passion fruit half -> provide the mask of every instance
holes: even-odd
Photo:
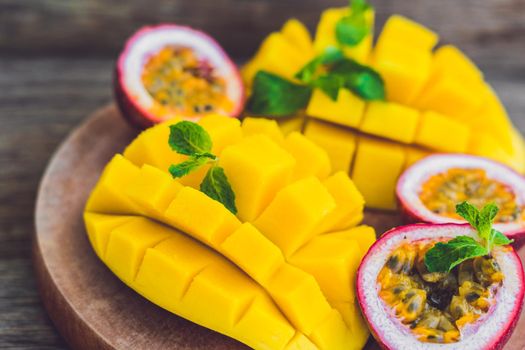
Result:
[[[384,234],[370,249],[362,261],[357,274],[357,293],[360,306],[372,332],[384,349],[501,349],[510,336],[520,315],[524,296],[524,275],[522,263],[511,246],[495,246],[490,255],[464,261],[447,273],[436,272],[430,273],[423,262],[424,255],[436,242],[445,242],[459,236],[477,237],[477,232],[467,224],[414,224],[393,229]]]
[[[216,113],[237,117],[243,109],[244,99],[244,88],[237,67],[220,46],[209,36],[202,32],[188,27],[171,24],[145,27],[136,32],[127,42],[117,61],[114,87],[117,102],[124,116],[135,125],[146,127],[174,117],[196,120],[205,114]]]
[[[494,228],[504,233],[510,238],[521,242],[525,234],[525,178],[505,165],[485,158],[467,155],[455,154],[435,154],[418,161],[404,172],[397,183],[396,194],[406,222],[449,223],[465,223],[463,219],[456,214],[455,208],[458,203],[468,201],[479,208],[493,201],[500,209],[495,219]]]

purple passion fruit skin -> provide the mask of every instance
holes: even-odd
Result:
[[[202,115],[216,113],[238,117],[244,107],[244,89],[237,67],[214,40],[204,33],[187,27],[168,24],[162,25],[142,28],[129,39],[117,62],[115,73],[114,86],[116,101],[124,116],[134,125],[143,128],[174,117],[180,117],[191,120],[198,120]]]
[[[427,157],[408,168],[402,175],[397,184],[396,193],[405,221],[409,223],[419,222],[438,223],[465,223],[455,212],[455,205],[466,200],[480,208],[489,203],[496,203],[501,210],[495,220],[494,228],[504,233],[510,238],[515,240],[515,246],[519,246],[523,243],[525,236],[525,178],[506,166],[488,159],[474,156],[454,154],[438,154]]]
[[[469,225],[447,224],[416,224],[396,228],[386,233],[372,246],[360,265],[357,278],[357,290],[360,306],[374,336],[385,349],[411,348],[416,349],[429,349],[439,344],[446,349],[500,349],[507,341],[518,320],[522,307],[525,287],[522,263],[511,246],[497,247],[490,256],[475,258],[464,262],[457,266],[449,273],[429,273],[424,264],[424,254],[437,242],[444,242],[461,235],[476,236],[475,232]]]

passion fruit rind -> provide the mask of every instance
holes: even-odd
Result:
[[[499,246],[494,248],[490,257],[484,257],[466,261],[450,273],[428,273],[422,259],[425,251],[439,241],[446,241],[461,235],[477,238],[477,232],[467,224],[413,224],[392,229],[384,234],[370,249],[362,261],[357,273],[357,294],[360,305],[372,333],[384,349],[399,349],[409,346],[413,349],[431,349],[435,347],[454,349],[474,348],[479,349],[501,349],[511,335],[521,312],[524,295],[524,272],[519,258],[511,246]],[[450,292],[433,295],[428,292],[440,290]],[[432,305],[427,304],[427,299],[433,298]],[[398,249],[406,245],[409,249]],[[454,278],[458,285],[454,287]]]
[[[245,98],[245,89],[237,67],[223,49],[212,37],[201,31],[185,26],[174,24],[161,24],[153,26],[146,26],[140,29],[128,39],[117,61],[114,76],[114,92],[116,101],[123,115],[131,124],[140,128],[145,128],[167,119],[159,113],[159,109],[151,106],[155,100],[143,85],[142,79],[137,77],[141,75],[145,65],[151,57],[167,47],[187,48],[203,56],[212,63],[206,66],[220,71],[224,74],[223,79],[226,84],[226,93],[232,101],[230,111],[202,110],[202,113],[192,113],[192,115],[176,115],[186,119],[199,119],[200,114],[208,114],[214,112],[218,112],[237,118],[243,110]],[[133,83],[125,82],[130,70],[126,64],[130,56],[135,56],[133,68]],[[135,47],[136,43],[146,37],[150,37],[147,41],[138,51]],[[140,85],[140,88],[131,88],[130,86]],[[145,107],[145,101],[150,105]]]
[[[498,207],[502,208],[493,228],[502,232],[511,239],[515,239],[514,246],[519,247],[525,240],[525,177],[503,164],[482,157],[460,154],[435,154],[424,158],[411,166],[402,174],[397,183],[396,190],[396,195],[404,222],[409,223],[425,222],[430,223],[464,223],[464,220],[456,216],[452,210],[445,215],[432,210],[424,202],[421,197],[422,187],[434,176],[446,174],[450,175],[450,170],[464,169],[468,171],[475,170],[481,170],[486,176],[485,180],[492,180],[495,187],[506,189],[505,194],[513,196],[515,207],[520,213],[508,213],[506,204],[498,203]],[[457,197],[457,203],[451,204],[447,207],[453,208],[457,204],[466,200],[480,207],[490,202],[501,201],[500,196],[488,195],[486,200],[474,197],[480,193],[466,188],[462,184],[454,184],[457,190],[462,191]],[[449,195],[446,200],[451,200]],[[479,175],[476,179],[482,179]],[[508,220],[512,217],[516,220]]]

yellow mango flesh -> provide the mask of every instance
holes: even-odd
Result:
[[[334,239],[348,240],[357,242],[360,250],[360,259],[367,253],[369,249],[376,240],[376,236],[374,228],[364,225],[354,227],[344,230],[330,233],[322,236],[323,237]]]
[[[352,127],[358,127],[362,120],[365,108],[365,102],[348,90],[346,89],[340,89],[336,101],[334,101],[320,89],[314,89],[305,113],[312,117],[326,121],[333,122],[342,125]]]
[[[242,133],[239,139],[226,143],[216,152],[226,171],[232,170],[230,180],[248,192],[265,194],[266,204],[260,204],[261,215],[253,215],[252,225],[231,213],[220,203],[191,187],[186,186],[146,160],[136,160],[137,165],[121,156],[109,163],[100,180],[104,191],[95,190],[87,203],[96,203],[100,213],[85,212],[86,227],[90,241],[101,258],[120,279],[157,305],[199,324],[235,338],[256,349],[316,349],[347,348],[349,329],[342,316],[329,302],[320,285],[322,277],[293,266],[288,258],[296,251],[317,239],[318,235],[340,225],[356,224],[362,217],[362,199],[346,174],[340,173],[328,177],[330,165],[323,150],[300,134],[290,134],[280,145],[263,133],[244,135],[238,121],[221,127],[218,117],[203,118],[208,129],[220,128],[212,136]],[[269,178],[266,182],[237,170],[242,161],[255,177],[260,174]],[[115,212],[107,204],[132,208],[125,213]],[[301,163],[296,180],[292,179],[297,163]],[[337,288],[340,278],[333,277],[332,288]],[[308,168],[307,161],[310,156],[312,169]],[[333,276],[340,270],[334,267]],[[160,142],[148,138],[147,142]],[[121,216],[128,213],[137,216]],[[112,215],[105,215],[107,209]]]
[[[261,118],[248,117],[243,120],[242,125],[242,131],[244,136],[248,136],[260,134],[266,135],[278,144],[282,144],[284,137],[279,126],[276,121],[271,119]]]
[[[280,189],[290,182],[295,164],[293,157],[265,135],[254,135],[245,138],[240,142],[225,148],[221,154],[219,163],[223,168],[235,194],[239,218],[244,221],[253,221],[269,203]]]
[[[363,195],[369,205],[376,208],[385,209],[392,209],[396,207],[395,193],[395,188],[397,179],[404,167],[405,161],[405,154],[403,148],[395,144],[390,144],[385,141],[361,138],[359,142],[356,154],[355,162],[352,173],[352,179],[359,190]],[[379,170],[371,172],[370,169],[378,169]]]
[[[384,137],[392,140],[410,144],[414,141],[419,123],[420,114],[418,110],[398,104],[389,102],[373,101],[368,104],[362,123],[358,128],[363,132]]]
[[[422,122],[415,139],[417,144],[437,151],[462,153],[466,152],[470,138],[470,129],[463,124],[441,114],[432,111],[428,111],[422,114]]]
[[[314,276],[318,282],[323,293],[329,300],[342,301],[352,301],[355,297],[355,281],[357,269],[361,260],[360,248],[357,242],[353,240],[332,238],[331,235],[322,235],[315,238],[309,242],[290,257],[290,262],[294,265]]]
[[[258,218],[253,223],[260,231],[280,248],[285,256],[289,256],[310,239],[318,232],[318,227],[329,214],[332,211],[337,207],[334,199],[318,179],[314,177],[308,177],[291,184],[281,190]]]
[[[386,45],[392,42],[397,42],[402,43],[408,46],[415,47],[421,50],[430,51],[437,43],[439,38],[437,34],[420,24],[400,15],[392,15],[387,20],[377,41],[378,41],[376,46]]]
[[[292,178],[294,180],[310,176],[315,176],[321,179],[326,178],[331,172],[330,160],[326,152],[312,141],[307,138],[299,132],[291,132],[286,138],[284,142],[283,147],[293,156],[296,161]]]
[[[281,30],[281,32],[287,39],[291,43],[297,47],[301,52],[305,52],[313,56],[313,43],[309,32],[305,25],[298,20],[293,18],[286,21]]]
[[[358,305],[357,300],[351,302],[341,302],[333,304],[335,309],[339,311],[343,318],[346,324],[349,325],[349,328],[352,335],[352,344],[350,349],[362,349],[367,342],[370,333]]]
[[[336,126],[319,122],[311,120],[305,126],[304,135],[326,151],[330,159],[332,166],[332,171],[349,171],[356,147],[356,138],[354,134]]]

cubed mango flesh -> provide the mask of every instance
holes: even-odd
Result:
[[[350,169],[356,146],[356,138],[354,133],[336,126],[325,123],[310,120],[306,125],[304,135],[325,150],[329,156],[332,167],[332,171],[343,171],[348,172]]]
[[[221,243],[238,228],[241,226],[241,222],[221,203],[209,197],[202,192],[190,187],[185,187],[180,190],[175,198],[170,204],[165,213],[165,219],[169,224],[199,240],[213,247],[217,247]]]
[[[432,72],[433,77],[444,76],[442,75],[454,76],[461,79],[465,79],[469,81],[483,81],[483,74],[479,68],[461,51],[456,47],[452,45],[444,45],[436,49],[433,59]]]
[[[427,111],[423,113],[421,122],[415,139],[415,143],[433,150],[444,152],[452,152],[463,153],[467,151],[467,149],[471,135],[470,130],[467,126],[453,118],[449,117],[433,111]]]
[[[143,217],[137,217],[131,219],[123,225],[119,226],[112,231],[110,235],[105,255],[103,259],[111,270],[126,284],[131,285],[135,278],[147,248],[151,248],[162,241],[169,238],[173,235],[173,230],[163,225]]]
[[[316,177],[309,177],[297,181],[287,186],[281,190],[258,218],[254,221],[254,225],[267,237],[281,249],[285,256],[289,256],[310,239],[317,234],[317,228],[336,206],[335,200],[328,191]]]
[[[373,245],[376,240],[376,234],[374,228],[366,225],[362,225],[360,226],[354,227],[344,230],[330,233],[322,236],[323,237],[328,237],[334,239],[348,240],[357,242],[360,252],[359,261],[368,252],[369,248]]]
[[[420,114],[418,110],[399,104],[391,102],[377,101],[371,101],[367,106],[362,122],[359,127],[360,131],[370,134],[387,138],[396,141],[409,144],[413,142],[416,135],[416,131],[420,120]]]
[[[292,132],[286,138],[283,147],[295,158],[296,162],[293,175],[293,180],[311,176],[315,176],[320,179],[324,179],[330,174],[331,170],[330,160],[325,150],[315,144],[315,143],[299,132]]]
[[[144,163],[138,174],[128,185],[124,190],[126,195],[145,212],[158,219],[161,218],[164,212],[177,194],[183,187],[180,183],[174,180],[171,175],[159,169]]]
[[[333,238],[331,235],[321,235],[313,239],[301,248],[288,259],[292,264],[309,273],[316,279],[323,293],[329,300],[342,301],[353,301],[355,297],[355,281],[357,269],[362,257],[360,248],[357,242],[353,240]]]
[[[386,209],[396,209],[395,188],[397,180],[405,164],[405,154],[404,150],[400,145],[391,143],[385,141],[368,138],[360,138],[356,154],[352,175],[352,179],[357,187],[364,197],[367,205],[375,208]]]
[[[284,258],[281,250],[250,223],[244,223],[220,245],[219,250],[257,282],[264,286],[267,282],[284,263]]]
[[[312,39],[308,30],[304,24],[295,18],[290,18],[292,19],[287,20],[281,29],[281,33],[285,36],[288,41],[294,45],[297,49],[306,54],[312,56],[314,55]]]
[[[103,259],[109,238],[112,231],[117,227],[127,222],[134,217],[130,216],[124,216],[100,214],[85,212],[83,217],[88,237],[93,248],[100,259]]]
[[[363,216],[362,214],[365,202],[363,197],[356,187],[355,185],[346,172],[339,171],[323,181],[324,186],[332,196],[336,203],[336,208],[332,211],[327,216],[318,227],[318,232],[323,233],[347,228],[348,222],[354,222]]]
[[[284,349],[285,350],[318,350],[319,348],[307,338],[304,334],[300,333],[296,333],[294,337],[292,339],[287,345]]]
[[[272,119],[251,117],[248,117],[243,120],[242,125],[242,131],[244,136],[248,136],[262,134],[267,136],[271,139],[278,144],[282,144],[284,140],[283,134],[276,121]]]
[[[359,349],[351,347],[353,336],[346,325],[340,313],[336,310],[332,309],[327,317],[312,333],[310,337],[320,349]]]
[[[417,48],[426,51],[431,51],[437,43],[439,38],[437,34],[429,29],[418,23],[403,16],[397,15],[391,15],[388,19],[383,27],[382,31],[378,38],[376,46],[382,46],[393,42]]]
[[[226,147],[220,156],[219,164],[222,166],[235,195],[236,206],[238,210],[238,217],[243,221],[251,221],[258,217],[280,189],[290,182],[296,162],[293,157],[268,137],[264,135],[247,136],[239,143]]]
[[[341,88],[338,94],[337,100],[332,100],[326,93],[319,89],[314,89],[310,99],[306,110],[306,114],[311,117],[330,122],[340,125],[352,127],[358,127],[361,122],[365,108],[365,103],[362,99],[351,92],[350,90]]]
[[[426,157],[432,153],[430,151],[416,147],[406,147],[406,159],[405,168],[409,167],[418,161]]]
[[[139,168],[121,155],[117,153],[106,166],[95,187],[92,191],[86,205],[85,210],[89,212],[93,212],[109,214],[141,214],[143,213],[137,205],[127,197],[122,189],[126,188],[139,174]]]
[[[283,135],[286,136],[291,133],[297,131],[297,132],[301,132],[303,128],[305,119],[303,115],[299,114],[291,117],[283,117],[278,119],[277,121]]]
[[[341,314],[346,324],[347,324],[352,335],[352,344],[347,349],[362,349],[365,345],[370,335],[368,327],[361,313],[357,300],[351,302],[345,302],[333,303],[334,308]]]
[[[212,141],[212,148],[211,152],[216,155],[219,155],[226,146],[232,144],[236,143],[241,140],[243,136],[239,120],[236,118],[226,118],[222,115],[216,114],[212,114],[202,117],[198,122],[209,134]]]
[[[308,336],[328,315],[332,310],[325,298],[316,281],[312,276],[298,268],[285,264],[278,270],[269,282],[268,287],[268,291],[276,303],[294,326],[300,331]]]

